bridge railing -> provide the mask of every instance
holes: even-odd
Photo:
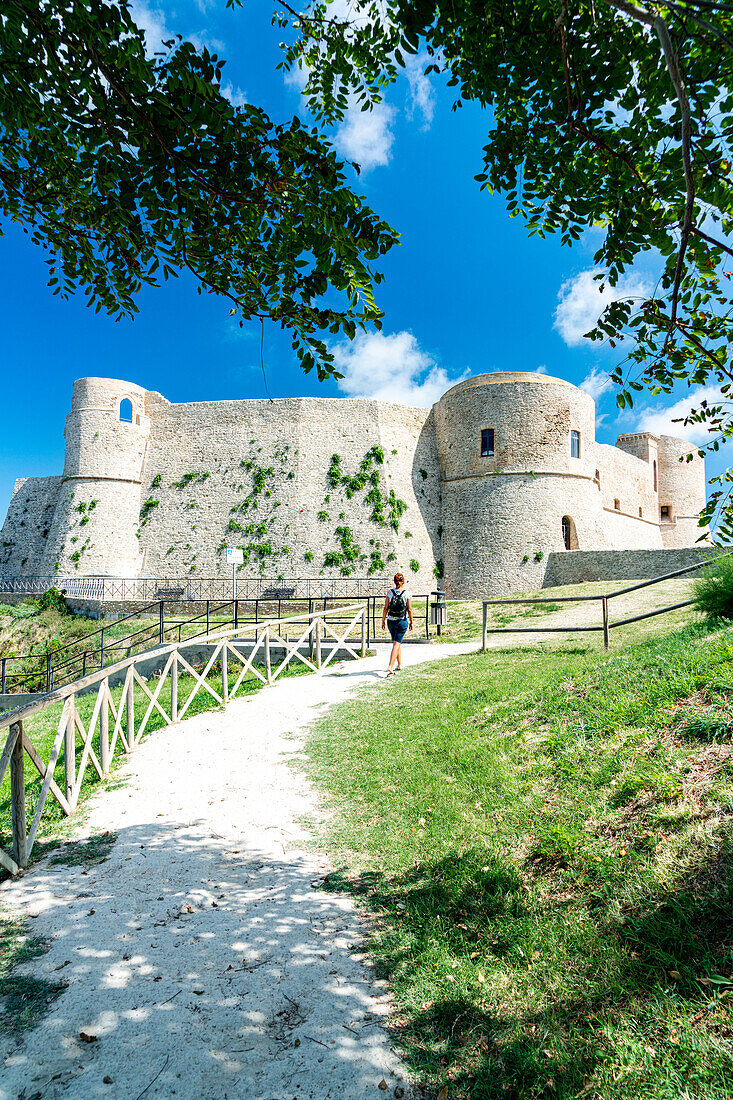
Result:
[[[45,695],[0,717],[0,737],[7,731],[0,755],[0,788],[10,768],[11,851],[0,846],[0,866],[15,875],[28,863],[50,795],[68,816],[77,806],[86,770],[91,766],[101,780],[108,775],[115,753],[131,753],[142,738],[154,715],[168,726],[184,718],[199,694],[207,693],[216,705],[224,705],[253,681],[270,685],[296,662],[319,674],[338,658],[361,658],[367,651],[368,613],[366,602],[221,630],[157,648],[153,657],[162,666],[156,684],[142,676],[138,666],[152,658],[150,652],[138,654]],[[61,711],[52,745],[45,760],[27,729],[30,718],[61,704]],[[29,824],[26,801],[26,757],[40,776],[41,786]],[[84,722],[78,703],[81,694],[95,696],[89,717]],[[109,685],[112,677],[122,684],[119,693]]]

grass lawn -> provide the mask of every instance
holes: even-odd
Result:
[[[363,692],[326,714],[314,730],[309,746],[311,774],[332,808],[322,840],[340,869],[325,880],[324,889],[356,893],[371,916],[369,947],[394,993],[396,1036],[415,1075],[443,1098],[533,1097],[661,1100],[733,1098],[733,835],[733,626],[716,630],[693,624],[605,655],[586,644],[498,650],[460,657],[408,671],[377,699]]]

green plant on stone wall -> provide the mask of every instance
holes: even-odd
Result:
[[[423,480],[427,480],[428,475],[428,471],[422,468],[420,468],[419,472]]]
[[[230,518],[228,525],[227,530],[234,532],[241,532],[243,529],[242,525],[236,521]]]
[[[151,485],[151,489],[157,488],[161,485],[162,479],[162,475],[158,472],[152,480]]]
[[[91,512],[95,509],[100,500],[96,499],[93,499],[89,502],[88,507],[88,511]]]
[[[304,561],[311,563],[314,559],[314,554],[312,550],[307,550],[304,554]]]
[[[85,526],[89,521],[90,518],[88,514],[87,514],[82,517],[82,518],[79,525],[81,527]]]
[[[327,522],[329,518],[328,513],[322,510],[317,513],[317,519],[322,522]]]
[[[159,501],[156,499],[150,498],[145,501],[140,510],[140,516],[141,526],[144,526],[148,522],[150,514],[153,510],[155,508],[159,506]]]
[[[535,562],[540,562],[544,559],[544,554],[542,550],[540,550],[535,553],[534,558]]]
[[[415,559],[411,559],[409,564],[410,568],[413,573],[418,573],[420,568],[420,563]]]
[[[526,554],[522,557],[521,562],[523,564],[525,564],[529,562],[529,556],[530,555]]]
[[[383,572],[386,568],[386,564],[379,550],[370,551],[370,562],[368,570],[368,574],[371,575]]]
[[[442,579],[444,576],[444,564],[442,559],[438,559],[435,564],[433,568],[433,576],[437,579]]]

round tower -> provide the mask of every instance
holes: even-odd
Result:
[[[141,559],[138,536],[142,469],[151,422],[145,411],[146,390],[127,381],[99,378],[83,378],[73,383],[72,410],[67,417],[65,429],[65,462],[62,487],[54,521],[48,540],[46,571],[52,573],[133,577],[139,575]]]
[[[699,515],[706,502],[706,483],[704,459],[700,457],[698,448],[689,442],[662,434],[659,438],[659,491],[660,527],[664,548],[686,547],[694,545],[703,534],[708,534],[708,530],[698,527]]]
[[[500,372],[474,377],[448,390],[435,407],[437,440],[442,479],[443,544],[446,585],[450,595],[473,597],[542,586],[548,551],[601,546],[601,513],[595,476],[595,406],[592,397],[566,381],[535,373]]]

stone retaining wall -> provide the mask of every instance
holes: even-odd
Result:
[[[720,552],[720,548],[700,546],[677,549],[569,551],[549,553],[542,588],[575,584],[584,582],[652,579],[714,557]]]

